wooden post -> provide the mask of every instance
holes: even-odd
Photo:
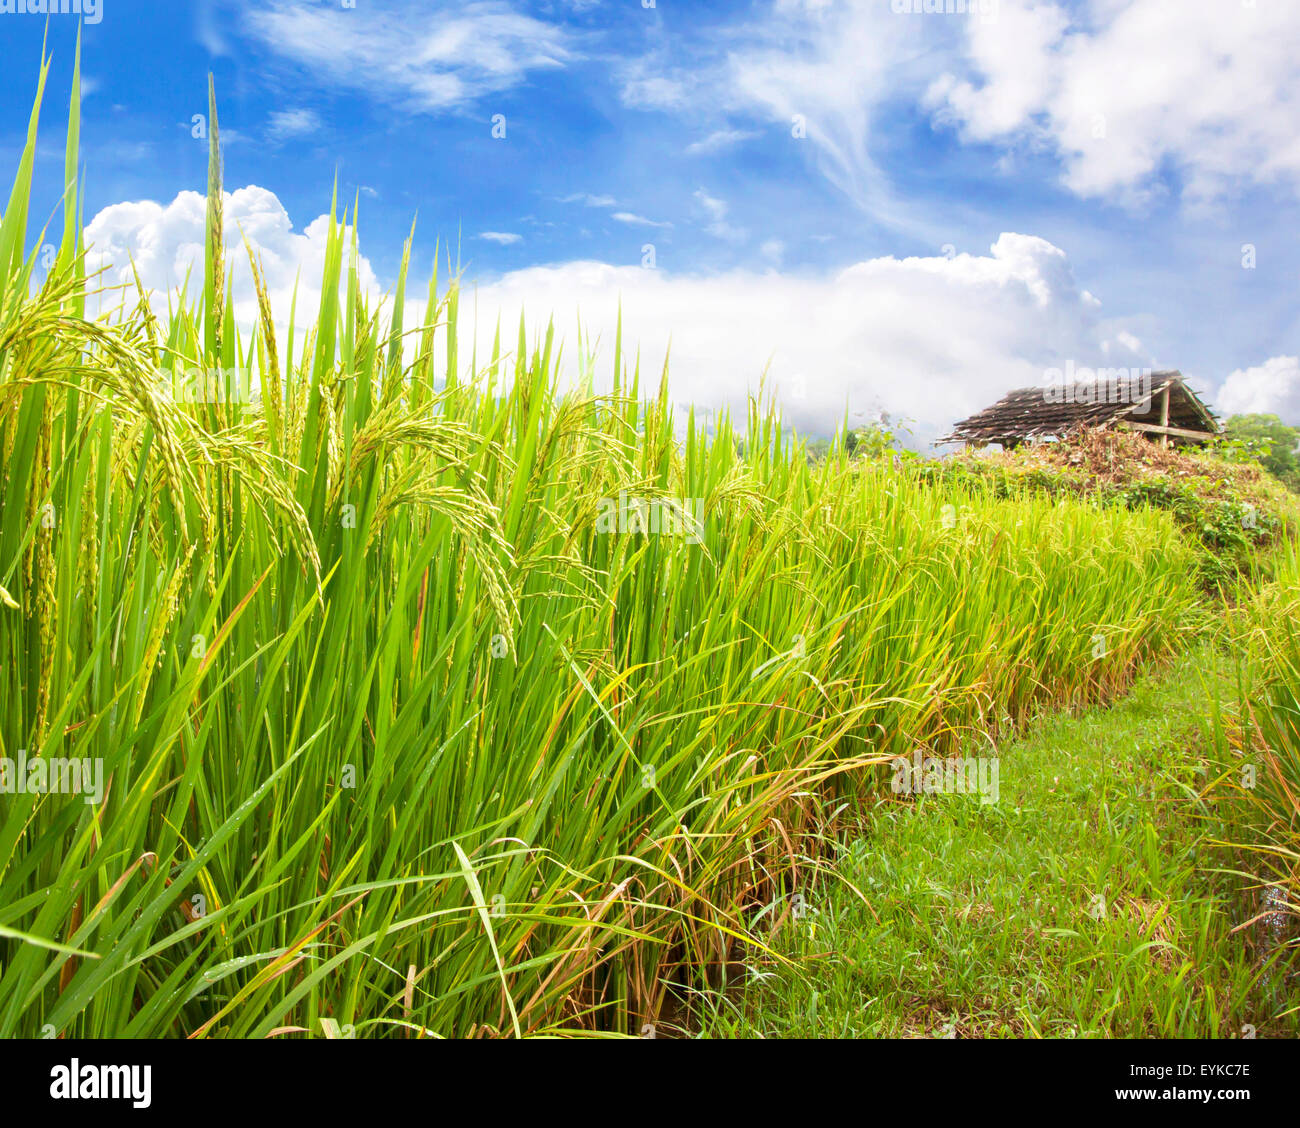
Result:
[[[1166,386],[1160,396],[1161,413],[1160,426],[1167,429],[1169,422],[1170,387]],[[1160,444],[1163,449],[1167,449],[1169,445],[1169,435],[1165,433],[1160,436]]]

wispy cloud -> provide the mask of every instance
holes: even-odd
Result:
[[[485,231],[479,234],[476,238],[502,245],[511,245],[519,243],[523,241],[523,236],[519,234],[506,232]]]
[[[248,13],[246,26],[267,48],[334,81],[398,102],[415,111],[436,112],[458,108],[474,100],[521,83],[531,71],[564,66],[577,56],[571,33],[559,25],[523,14],[499,0],[482,0],[431,14],[423,4],[402,10],[344,9],[335,4],[269,0]]]
[[[911,204],[897,197],[874,152],[882,105],[892,98],[919,99],[925,77],[933,74],[932,59],[918,67],[909,35],[915,25],[893,13],[888,3],[837,6],[776,0],[766,18],[719,67],[720,96],[731,106],[760,114],[780,124],[793,144],[806,144],[817,169],[863,212],[884,225],[928,238]]]
[[[810,163],[864,213],[881,224],[932,241],[933,233],[908,201],[897,198],[873,153],[880,106],[894,97],[917,104],[935,73],[933,57],[920,59],[912,36],[916,23],[895,15],[885,0],[834,5],[820,0],[773,0],[760,6],[761,14],[728,27],[725,34],[699,39],[686,54],[689,66],[669,58],[661,48],[619,67],[622,103],[630,107],[671,113],[694,122],[711,113],[719,119],[718,128],[685,148],[694,157],[739,144],[756,133],[733,123],[744,118],[774,124],[792,145],[803,145]]]
[[[663,222],[655,221],[637,214],[623,211],[613,213],[612,218],[621,223],[636,226],[646,226],[656,228],[670,228],[674,225],[670,222]]]
[[[716,237],[735,242],[743,241],[749,235],[743,228],[737,227],[728,222],[729,205],[723,200],[711,196],[702,188],[694,192],[694,198],[708,216],[710,220],[705,230]]]
[[[293,138],[318,133],[324,126],[318,114],[312,109],[294,108],[270,113],[267,128],[268,138],[274,143],[280,143]]]
[[[558,202],[565,204],[582,203],[586,206],[596,208],[608,208],[616,206],[617,201],[613,197],[605,195],[596,195],[585,193],[576,193],[559,199]]]
[[[619,65],[620,97],[623,104],[631,108],[657,110],[684,111],[698,105],[695,95],[700,80],[688,70],[671,70],[663,58],[651,57],[627,61]]]
[[[713,153],[732,147],[745,141],[760,136],[759,131],[753,130],[724,129],[715,131],[708,136],[687,146],[685,152],[690,155],[701,155]]]
[[[198,0],[194,10],[195,14],[195,33],[198,41],[210,55],[218,57],[229,55],[230,51],[221,29],[221,20],[216,11],[216,0]]]

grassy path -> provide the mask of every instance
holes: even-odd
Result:
[[[1000,801],[982,804],[979,796],[935,795],[882,804],[807,899],[802,919],[787,918],[774,946],[796,960],[797,970],[759,963],[744,990],[729,997],[705,1022],[708,1035],[751,1037],[1234,1037],[1251,1025],[1259,1037],[1296,1034],[1295,1017],[1279,1020],[1254,972],[1248,943],[1228,932],[1243,916],[1235,878],[1206,876],[1215,824],[1187,788],[1196,786],[1209,695],[1229,688],[1205,645],[1167,669],[1148,674],[1114,706],[1045,717],[1000,752]]]

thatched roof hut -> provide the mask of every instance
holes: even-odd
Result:
[[[1029,440],[1062,439],[1072,432],[1087,428],[1134,429],[1161,443],[1201,443],[1219,433],[1217,418],[1189,387],[1178,371],[1111,376],[1100,375],[1094,380],[1052,383],[1012,391],[992,406],[956,424],[952,432],[938,442],[963,442],[977,447],[996,442],[1009,449]]]

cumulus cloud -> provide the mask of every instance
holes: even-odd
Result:
[[[868,260],[831,274],[816,276],[739,271],[707,276],[675,276],[664,272],[590,262],[531,268],[513,272],[477,290],[479,310],[501,311],[503,324],[514,324],[522,307],[532,322],[554,311],[559,329],[572,331],[580,314],[585,329],[611,347],[621,300],[625,341],[639,341],[645,370],[656,374],[671,340],[670,388],[676,402],[739,407],[759,388],[764,369],[787,418],[802,430],[828,433],[844,418],[884,411],[913,420],[918,440],[932,439],[957,419],[987,405],[1011,387],[1042,384],[1045,369],[1073,359],[1078,366],[1148,366],[1139,343],[1107,328],[1097,300],[1076,285],[1064,253],[1043,239],[1007,233],[984,255]]]
[[[204,195],[184,190],[166,205],[151,201],[119,203],[101,210],[85,228],[89,271],[104,269],[99,286],[134,288],[133,262],[146,289],[153,292],[157,309],[165,315],[168,299],[188,280],[187,300],[194,301],[202,287],[206,208]],[[276,321],[286,328],[296,281],[299,277],[298,323],[314,317],[319,302],[329,224],[328,215],[319,216],[298,233],[275,193],[251,185],[223,195],[229,268],[233,266],[235,303],[233,316],[246,333],[256,321],[258,307],[240,231],[259,255]],[[378,296],[383,290],[368,260],[362,256],[357,267],[362,288]],[[98,298],[99,313],[121,303],[121,291]]]
[[[1119,194],[1141,199],[1166,163],[1179,169],[1190,201],[1216,198],[1236,184],[1283,183],[1293,190],[1300,184],[1300,145],[1297,141],[1295,94],[1300,68],[1294,45],[1300,38],[1300,6],[1292,0],[1253,0],[1249,5],[1218,0],[1092,0],[1076,6],[1040,0],[1001,0],[996,22],[966,21],[968,48],[965,64],[949,70],[930,87],[929,101],[974,141],[1027,141],[1053,146],[1064,162],[1064,183],[1081,197]]]
[[[737,270],[708,275],[678,275],[655,269],[583,261],[531,267],[472,285],[477,300],[461,304],[466,358],[476,332],[480,356],[488,355],[498,318],[503,325],[517,324],[521,310],[536,333],[554,316],[558,334],[574,344],[580,316],[585,337],[603,342],[597,368],[610,383],[614,335],[621,302],[629,356],[640,345],[644,386],[652,390],[671,340],[670,391],[676,403],[741,409],[765,378],[789,421],[805,432],[830,433],[846,417],[857,423],[881,410],[913,420],[918,440],[931,440],[957,419],[986,405],[1011,387],[1041,384],[1046,369],[1073,360],[1076,366],[1147,366],[1140,341],[1102,317],[1099,301],[1077,284],[1064,251],[1039,237],[1007,232],[986,253],[916,258],[875,258],[823,275]],[[146,286],[159,292],[159,306],[192,270],[191,293],[202,272],[204,201],[198,193],[184,192],[169,204],[124,202],[99,212],[86,231],[98,257],[112,263],[109,280],[129,283],[133,257]],[[274,193],[252,185],[226,195],[226,210],[235,274],[235,318],[247,333],[257,313],[245,255],[234,248],[239,224],[264,261],[276,316],[286,320],[294,281],[300,270],[299,325],[317,308],[328,221],[322,215],[298,233]],[[360,264],[362,286],[376,298],[384,291],[365,258]],[[419,305],[408,301],[413,320]]]
[[[1216,405],[1221,415],[1248,414],[1274,414],[1290,425],[1300,425],[1300,356],[1279,356],[1268,359],[1261,365],[1235,371],[1228,376],[1216,399]]]

